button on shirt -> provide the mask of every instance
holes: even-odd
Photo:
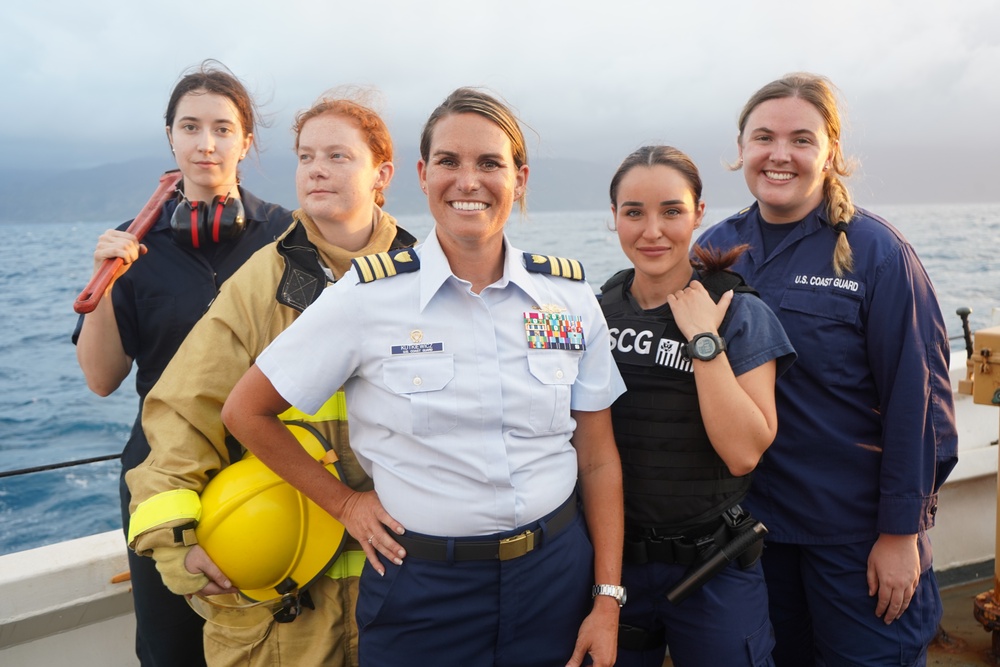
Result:
[[[475,295],[470,283],[454,276],[434,233],[415,251],[420,261],[420,270],[362,284],[353,270],[325,293],[257,359],[257,365],[286,400],[307,413],[318,409],[343,383],[347,394],[352,447],[374,483],[384,508],[409,530],[434,535],[461,536],[486,535],[527,525],[557,508],[573,491],[577,478],[577,455],[570,441],[575,425],[569,410],[598,411],[609,407],[625,388],[611,355],[607,324],[588,283],[527,272],[520,253],[504,238],[505,258],[502,278]],[[525,326],[526,315],[549,309],[581,318],[585,350],[530,349]]]

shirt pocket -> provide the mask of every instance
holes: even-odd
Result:
[[[581,353],[557,350],[528,351],[528,368],[533,379],[529,380],[530,394],[529,425],[537,433],[557,433],[571,430],[570,416],[572,387],[577,378]]]
[[[454,357],[449,354],[415,354],[386,359],[383,365],[383,381],[391,392],[410,403],[411,433],[418,436],[442,434],[454,429],[457,424],[457,395],[454,379]]]
[[[859,368],[859,364],[867,367],[865,343],[859,316],[863,296],[838,291],[803,289],[789,289],[783,296],[780,306],[780,318],[798,355],[795,364],[799,369],[821,378],[829,384],[838,385],[854,382],[852,370]]]

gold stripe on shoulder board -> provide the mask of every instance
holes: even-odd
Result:
[[[578,260],[546,255],[523,252],[525,267],[528,271],[576,280],[584,280],[584,270],[582,265]]]
[[[380,279],[414,271],[419,270],[419,259],[410,248],[401,249],[364,256],[353,259],[352,263],[356,267],[362,283],[368,283]]]

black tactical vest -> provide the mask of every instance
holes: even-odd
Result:
[[[623,466],[626,527],[630,530],[654,529],[661,534],[675,534],[718,517],[723,511],[741,500],[749,488],[750,476],[734,477],[712,447],[702,422],[691,362],[680,353],[685,342],[667,304],[653,311],[643,311],[628,298],[627,291],[635,272],[631,268],[616,274],[602,286],[601,304],[612,335],[613,354],[628,390],[612,405],[614,432]],[[738,275],[727,271],[720,271],[698,278],[716,302],[726,290],[753,292]]]

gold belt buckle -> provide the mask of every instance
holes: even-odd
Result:
[[[534,549],[534,540],[535,534],[531,531],[525,531],[524,533],[500,540],[499,545],[499,560],[504,561],[514,559],[524,555]]]

